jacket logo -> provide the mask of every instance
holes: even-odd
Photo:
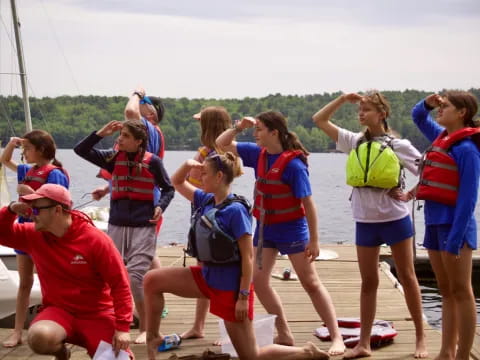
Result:
[[[43,175],[44,173],[44,171],[38,171],[37,174],[39,175]]]
[[[281,170],[278,168],[272,168],[271,171],[273,173],[277,173]]]
[[[71,261],[71,264],[87,264],[87,262],[82,255],[78,254],[76,255],[75,255]]]

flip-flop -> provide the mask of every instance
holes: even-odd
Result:
[[[166,307],[165,306],[162,312],[161,318],[166,318],[169,312],[168,308]]]

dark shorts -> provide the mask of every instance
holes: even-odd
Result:
[[[93,316],[87,319],[81,319],[77,318],[68,312],[60,308],[52,306],[47,306],[40,311],[33,321],[32,325],[37,322],[43,320],[49,320],[55,322],[64,328],[67,335],[66,342],[86,348],[90,357],[93,357],[101,340],[111,344],[115,330],[115,319],[113,314],[110,316]],[[131,353],[130,348],[127,352]]]
[[[384,244],[391,246],[413,236],[413,225],[410,216],[407,216],[401,219],[393,221],[377,223],[370,223],[356,222],[356,245],[359,246],[375,247]]]
[[[276,249],[283,255],[294,254],[299,253],[304,251],[308,243],[308,240],[303,241],[301,240],[290,242],[282,242],[270,241],[264,240],[263,248],[269,248]],[[258,245],[258,239],[253,243],[256,248]]]
[[[193,277],[199,289],[206,297],[210,299],[210,312],[215,315],[227,321],[236,322],[235,309],[237,298],[237,291],[228,291],[211,288],[205,280],[202,274],[202,268],[199,266],[191,266],[190,269]],[[254,312],[254,290],[253,283],[250,287],[250,295],[248,301],[248,316],[250,320],[253,320]]]
[[[427,225],[425,231],[423,246],[430,250],[445,251],[447,243],[448,236],[451,229],[452,224],[442,224],[438,225]],[[477,249],[477,235],[476,226],[475,222],[471,222],[467,227],[464,237],[461,243],[460,248],[461,248],[466,244],[472,249]]]

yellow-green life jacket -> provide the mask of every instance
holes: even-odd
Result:
[[[391,145],[393,138],[387,135],[367,142],[365,138],[361,138],[356,148],[351,151],[348,157],[346,167],[346,181],[348,185],[355,187],[374,187],[387,189],[396,187],[400,185],[402,167],[398,158],[394,152]]]

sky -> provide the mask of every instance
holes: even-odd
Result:
[[[480,86],[480,0],[241,0],[134,0],[17,0],[30,96],[91,95],[128,96],[136,86],[143,86],[148,94],[176,98],[237,98],[266,96],[270,94],[299,95],[341,91],[350,92],[372,89],[387,90],[417,89],[435,92],[445,88],[466,89]],[[9,0],[0,0],[0,72],[19,72],[9,36],[13,39]],[[20,94],[20,84],[16,76],[0,74],[0,95]]]

